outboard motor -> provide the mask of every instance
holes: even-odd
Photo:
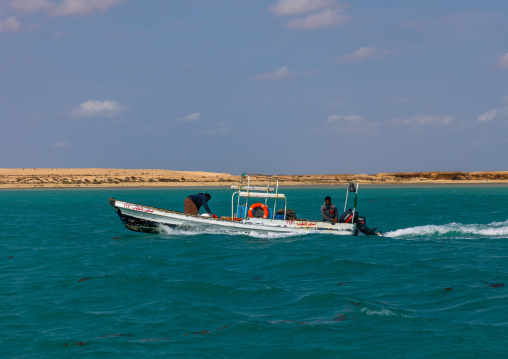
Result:
[[[338,223],[356,223],[358,230],[367,235],[382,235],[380,231],[376,231],[376,227],[372,229],[366,226],[366,217],[359,216],[358,212],[354,212],[354,215],[352,209],[349,209],[341,215],[338,219]]]

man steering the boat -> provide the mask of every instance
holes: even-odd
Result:
[[[217,219],[217,216],[213,215],[208,205],[208,202],[211,198],[210,194],[206,193],[197,193],[199,194],[194,194],[187,197],[184,201],[184,214],[199,215],[199,209],[203,206],[207,213],[213,217]]]
[[[333,204],[332,205],[331,198],[328,196],[325,197],[325,202],[321,207],[322,221],[326,222],[330,222],[337,223],[338,221],[338,211],[337,207]]]

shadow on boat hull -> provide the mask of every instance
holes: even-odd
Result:
[[[157,222],[138,218],[122,213],[120,209],[116,209],[119,216],[122,222],[127,229],[134,231],[154,234],[161,233],[160,228],[161,224]],[[165,224],[165,226],[175,229],[178,226],[170,224]]]

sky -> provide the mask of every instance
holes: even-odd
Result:
[[[318,0],[0,0],[0,168],[125,168],[238,173],[297,174],[376,173],[410,171],[492,171],[508,169],[508,1],[502,0],[364,0],[360,1]]]

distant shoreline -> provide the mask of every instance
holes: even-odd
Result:
[[[217,189],[230,189],[230,186],[207,186],[209,185],[197,186],[154,186],[150,187],[144,186],[118,187],[29,187],[0,187],[0,191],[48,191],[71,190],[102,190],[106,191],[111,190],[187,190],[201,190],[206,188],[210,191]],[[419,184],[361,184],[360,189],[412,189],[465,188],[508,188],[508,183],[470,183],[423,183]],[[342,185],[294,185],[280,186],[279,190],[294,189],[323,189],[340,190],[348,188],[346,183]]]
[[[178,171],[151,169],[101,169],[97,168],[83,169],[21,168],[17,169],[0,169],[0,189],[23,189],[108,188],[118,189],[141,188],[151,189],[170,188],[228,187],[239,182],[239,176],[225,173],[220,173],[193,171]],[[485,171],[483,172],[415,172],[381,173],[373,175],[359,174],[292,175],[279,175],[274,177],[278,179],[281,188],[338,187],[344,186],[351,181],[359,182],[361,186],[372,188],[382,188],[467,187],[508,187],[508,171]],[[252,184],[266,184],[266,177],[257,181],[253,180]]]

